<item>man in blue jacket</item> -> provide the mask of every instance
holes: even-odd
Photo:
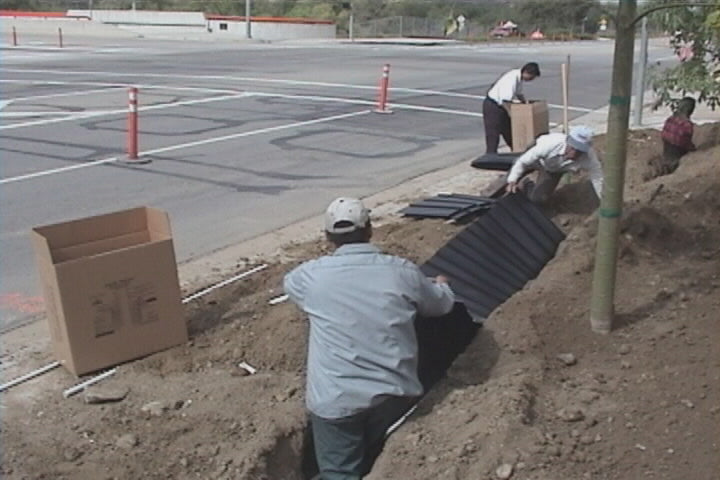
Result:
[[[326,238],[336,247],[335,253],[302,264],[284,277],[284,288],[290,299],[307,314],[310,322],[306,391],[306,404],[310,414],[316,456],[322,480],[358,480],[369,472],[382,447],[387,429],[423,392],[417,373],[418,347],[414,326],[415,315],[439,316],[449,313],[454,305],[454,295],[445,277],[428,278],[411,261],[385,254],[370,242],[372,229],[368,210],[359,199],[339,198],[330,204],[325,215]]]

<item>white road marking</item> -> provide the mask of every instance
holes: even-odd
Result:
[[[297,86],[314,86],[328,88],[335,88],[365,90],[377,90],[377,86],[299,80],[279,79],[256,77],[248,77],[221,75],[201,75],[175,74],[171,77],[178,79],[205,80],[215,80],[278,84]],[[6,72],[17,73],[27,73],[65,75],[90,75],[120,77],[168,78],[166,74],[148,73],[135,73],[88,71],[58,71],[38,69],[2,69]],[[396,87],[389,87],[390,92],[419,94],[424,95],[431,95],[473,99],[478,101],[484,100],[485,96],[467,94],[456,92],[449,92],[433,90]],[[584,107],[575,107],[569,106],[569,110],[588,113],[594,110]],[[563,105],[547,104],[553,108],[563,108]]]
[[[67,112],[67,116],[61,118],[37,120],[0,126],[0,130],[8,130],[33,126],[40,126],[69,121],[73,121],[104,116],[108,116],[127,113],[127,108],[113,110],[97,111],[74,113],[76,112]],[[208,103],[241,98],[249,96],[243,92],[239,94],[227,95],[214,97],[180,101],[139,107],[138,110],[140,112],[157,110]]]
[[[4,179],[0,179],[0,185],[12,183],[36,178],[69,171],[89,167],[110,163],[117,161],[118,157],[111,157],[105,159],[68,166],[32,173]]]
[[[372,112],[369,109],[361,111],[331,116],[313,120],[296,122],[289,124],[265,128],[261,129],[202,140],[166,147],[159,148],[140,153],[140,156],[152,155],[162,153],[209,144],[266,133],[301,127],[343,119],[367,114]]]
[[[204,87],[190,87],[166,85],[157,85],[137,83],[133,83],[115,82],[111,83],[107,82],[75,82],[61,81],[39,80],[28,80],[0,79],[0,83],[31,85],[47,85],[70,86],[95,86],[113,88],[119,88],[136,87],[140,89],[152,89],[176,91],[185,91],[205,93],[221,93],[228,94],[239,93],[240,89],[223,89]]]
[[[29,101],[33,101],[43,99],[85,95],[96,93],[105,92],[110,92],[118,89],[123,87],[112,85],[108,85],[108,87],[89,90],[85,90],[59,93],[42,95],[21,97],[13,98],[9,100],[14,102]]]
[[[14,111],[10,112],[0,112],[0,118],[21,118],[30,117],[53,116],[64,116],[73,115],[74,112],[43,111]]]
[[[373,101],[335,97],[286,94],[262,92],[248,91],[248,96],[308,100],[322,102],[344,103],[349,104],[374,106],[378,103]],[[391,109],[393,108],[398,109],[424,111],[428,112],[449,114],[463,116],[468,116],[482,118],[482,114],[480,113],[461,110],[457,110],[401,103],[396,103],[391,102],[386,105]]]
[[[164,147],[149,150],[139,153],[139,157],[141,157],[209,144],[267,133],[329,122],[354,117],[371,113],[370,109],[361,111],[320,118],[312,120],[298,122],[228,135]],[[105,159],[69,166],[2,179],[0,179],[0,185],[12,183],[79,169],[89,167],[111,163],[118,161],[119,157],[111,157]]]

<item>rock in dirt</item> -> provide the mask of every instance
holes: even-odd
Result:
[[[125,399],[129,392],[129,388],[91,387],[84,391],[84,401],[88,404],[99,404],[119,402]]]
[[[64,449],[63,455],[64,459],[69,462],[73,462],[77,460],[83,455],[82,451],[76,448],[71,448]]]
[[[147,413],[154,416],[160,416],[168,410],[168,406],[164,402],[158,401],[155,401],[145,404],[141,409],[142,412]]]
[[[574,354],[570,353],[562,353],[555,357],[565,365],[568,366],[572,366],[576,364],[577,360]]]
[[[626,344],[621,344],[618,349],[618,353],[621,355],[626,355],[630,353],[632,351],[631,350],[630,346]]]
[[[138,437],[136,435],[129,433],[131,434],[126,434],[119,437],[116,441],[116,446],[125,449],[129,449],[137,446],[139,443]]]
[[[498,479],[505,480],[509,479],[512,476],[514,469],[513,465],[506,463],[501,465],[496,469],[495,473]]]
[[[567,422],[576,422],[581,421],[585,419],[585,415],[582,409],[575,407],[569,407],[558,410],[557,417]]]

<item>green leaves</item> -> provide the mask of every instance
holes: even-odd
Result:
[[[720,0],[715,0],[715,6],[686,6],[665,9],[652,14],[653,19],[670,32],[673,36],[670,42],[670,47],[681,60],[679,65],[665,69],[657,66],[651,70],[651,85],[658,98],[659,104],[674,106],[680,98],[686,95],[694,96],[699,103],[705,103],[713,109],[720,107]],[[657,0],[649,6],[672,5],[678,3],[671,0]]]

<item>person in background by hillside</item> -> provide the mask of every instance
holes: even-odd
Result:
[[[657,176],[669,174],[675,171],[679,165],[680,158],[689,152],[697,149],[693,142],[694,125],[690,118],[694,112],[696,103],[692,97],[686,97],[680,100],[674,113],[666,119],[661,135],[663,143],[663,155],[660,163],[655,165],[655,175]]]
[[[601,198],[604,180],[602,167],[597,154],[592,147],[593,131],[587,126],[576,126],[571,128],[569,134],[557,133],[551,133],[539,136],[535,144],[531,147],[516,160],[508,175],[506,189],[507,193],[514,193],[522,189],[531,201],[537,203],[543,203],[547,201],[555,190],[564,173],[585,170],[589,172],[590,179],[598,198]],[[534,170],[538,170],[538,176],[536,182],[528,181],[521,187],[519,183],[522,176]]]
[[[483,102],[483,119],[485,128],[486,146],[486,153],[497,153],[499,141],[501,135],[508,146],[512,149],[512,136],[510,115],[504,104],[516,99],[523,103],[527,101],[522,92],[522,84],[533,80],[541,75],[539,65],[534,62],[526,63],[521,69],[511,70],[500,77],[488,91]]]
[[[325,213],[326,238],[337,248],[334,253],[302,264],[285,276],[284,288],[290,299],[307,314],[310,324],[306,387],[306,404],[309,411],[316,456],[322,480],[357,480],[368,474],[382,449],[388,428],[407,411],[424,391],[418,377],[418,346],[414,324],[416,315],[436,317],[449,313],[454,306],[454,295],[445,277],[427,278],[416,265],[405,259],[385,254],[370,242],[372,230],[368,211],[359,199],[341,197],[332,202]]]

